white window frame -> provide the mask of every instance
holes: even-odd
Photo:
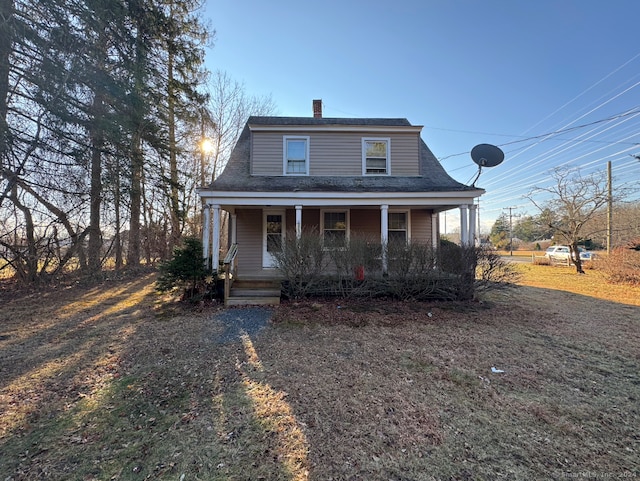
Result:
[[[309,175],[309,164],[310,142],[310,136],[283,136],[283,175],[288,176],[305,176]],[[304,172],[288,172],[288,140],[304,140],[306,148],[305,149],[305,168]]]
[[[325,230],[325,225],[324,217],[325,213],[344,213],[345,215],[346,228],[345,237],[345,242],[349,242],[350,236],[350,209],[321,209],[320,214],[320,230],[323,244],[324,244]],[[329,249],[328,245],[325,249]]]
[[[392,213],[400,213],[406,215],[406,244],[409,245],[411,241],[411,212],[408,208],[407,210],[401,209],[391,209],[387,212],[389,217]],[[388,222],[387,235],[387,239],[390,240],[389,232],[394,231],[400,231],[397,229],[391,229],[389,220]]]
[[[391,138],[367,137],[362,137],[362,176],[387,176],[391,175]],[[367,171],[367,159],[366,154],[367,148],[367,142],[386,142],[386,170],[383,174],[382,172],[378,173],[373,172],[369,173]]]

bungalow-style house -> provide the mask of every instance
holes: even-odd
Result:
[[[485,190],[459,183],[450,177],[421,138],[422,126],[416,126],[401,118],[323,118],[320,101],[313,101],[314,117],[249,117],[223,172],[213,183],[198,190],[204,205],[203,225],[204,256],[210,266],[218,267],[220,259],[221,211],[229,212],[228,241],[237,259],[237,279],[275,277],[272,249],[279,249],[286,234],[300,236],[303,229],[316,229],[323,238],[348,238],[354,232],[378,236],[383,244],[392,239],[437,244],[439,237],[438,212],[456,208],[460,210],[461,242],[472,244],[475,238],[476,206],[474,202]]]

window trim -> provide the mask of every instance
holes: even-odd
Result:
[[[320,230],[322,238],[322,242],[324,246],[325,234],[325,221],[324,217],[325,213],[344,213],[345,215],[346,226],[345,229],[345,242],[349,242],[350,238],[350,209],[347,208],[343,209],[320,209]],[[331,249],[335,247],[324,247],[324,249]]]
[[[402,213],[406,215],[406,244],[409,245],[411,241],[411,209],[389,209],[387,216],[393,213]],[[389,232],[394,231],[401,231],[396,229],[390,229],[390,223],[388,220],[387,235],[387,239],[390,239]]]
[[[387,176],[391,175],[391,139],[388,137],[364,137],[361,139],[362,155],[362,176]],[[366,150],[367,142],[380,142],[382,141],[386,143],[386,164],[385,169],[387,170],[383,173],[368,173],[367,168],[366,161],[367,163]]]
[[[310,142],[310,136],[289,135],[285,135],[283,138],[283,176],[309,176],[309,164]],[[287,171],[288,163],[288,140],[305,140],[305,168],[304,172],[291,172],[291,173]]]

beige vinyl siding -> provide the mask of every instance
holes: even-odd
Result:
[[[350,236],[363,235],[376,239],[380,239],[380,212],[379,208],[364,209],[352,209],[348,209],[350,214]],[[430,244],[432,227],[431,224],[431,210],[419,209],[414,209],[410,211],[410,237],[412,242],[425,243]],[[302,215],[302,224],[303,232],[319,232],[320,222],[320,209],[310,208],[303,208]],[[294,235],[295,231],[295,209],[288,209],[286,215],[286,220],[288,235]],[[324,210],[343,210],[343,208],[328,208]]]
[[[320,176],[362,176],[362,138],[391,138],[391,174],[398,176],[419,176],[419,135],[410,133],[387,134],[360,132],[324,132],[302,131],[294,135],[310,136],[310,170],[309,175]],[[264,176],[283,175],[283,137],[292,133],[284,132],[252,132],[252,164],[251,171],[252,175]]]
[[[311,138],[310,167],[310,175],[321,176],[358,176],[362,174],[361,159],[361,145],[360,136],[348,133],[330,133],[316,133]]]
[[[391,136],[391,175],[396,176],[416,176],[420,174],[419,169],[419,136],[416,134],[397,134]]]
[[[302,226],[303,234],[318,233],[319,229],[320,210],[318,209],[303,208],[302,213]],[[295,237],[295,209],[286,209],[286,232],[287,238],[291,238]]]
[[[381,225],[380,220],[380,209],[351,209],[350,228],[351,226],[351,235],[362,234],[376,239],[380,239],[380,229]],[[432,230],[431,225],[431,210],[419,209],[414,209],[409,211],[410,235],[411,242],[431,244],[431,234]],[[393,211],[403,211],[403,208],[394,208]]]
[[[251,175],[274,176],[283,175],[283,133],[263,132],[255,132],[252,134],[251,153]]]
[[[320,209],[303,209],[302,216],[302,228],[304,233],[311,233],[318,234],[320,225]]]
[[[295,238],[295,230],[296,226],[295,219],[295,209],[286,209],[285,214],[285,225],[286,229],[285,234],[287,240]]]
[[[431,245],[432,239],[431,210],[419,209],[415,209],[411,211],[411,242],[414,243]]]
[[[381,214],[379,209],[350,209],[350,222],[351,236],[364,236],[378,242],[381,237],[380,230]]]
[[[262,271],[262,255],[263,251],[262,240],[263,236],[262,221],[262,209],[240,209],[236,211],[237,217],[238,266],[238,272],[240,276]]]

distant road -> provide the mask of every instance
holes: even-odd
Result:
[[[523,263],[530,263],[533,261],[532,260],[531,256],[526,256],[512,255],[514,256],[506,255],[502,255],[501,258],[506,261],[508,262]]]

